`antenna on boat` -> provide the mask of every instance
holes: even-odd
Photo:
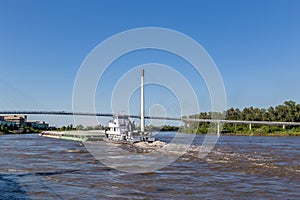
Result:
[[[144,132],[144,125],[145,121],[144,118],[144,69],[142,69],[141,80],[141,132]]]

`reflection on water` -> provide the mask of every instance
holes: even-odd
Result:
[[[31,135],[8,135],[0,136],[0,199],[109,199],[152,199],[251,199],[298,199],[300,188],[300,137],[253,137],[231,136],[221,136],[217,144],[211,153],[203,158],[197,158],[192,153],[188,153],[181,157],[171,164],[159,170],[153,172],[137,174],[126,173],[109,168],[93,157],[82,144],[76,142],[40,137],[32,133]],[[172,139],[173,133],[157,135],[163,140],[167,142]],[[203,140],[203,136],[197,136],[193,146],[200,146]]]

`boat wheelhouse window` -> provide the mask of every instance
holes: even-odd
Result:
[[[121,116],[123,115],[119,116],[116,116],[115,118],[117,121],[119,125],[126,125],[128,123],[129,119],[129,117],[125,115],[126,116]]]

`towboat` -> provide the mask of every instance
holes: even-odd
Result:
[[[107,141],[131,143],[143,142],[152,143],[156,140],[155,139],[150,132],[145,132],[144,129],[145,120],[144,113],[144,69],[142,69],[141,78],[141,122],[140,127],[141,127],[140,131],[136,131],[134,122],[130,122],[129,115],[121,115],[123,114],[115,115],[113,116],[113,120],[109,122],[109,129],[105,133],[106,136],[104,140]]]
[[[155,141],[155,139],[152,135],[151,133],[147,132],[137,131],[135,128],[135,123],[130,120],[128,115],[124,115],[120,114],[118,115],[114,115],[112,121],[110,121],[108,126],[110,130],[106,130],[104,140],[108,142],[125,143],[129,143],[146,142],[151,143]]]

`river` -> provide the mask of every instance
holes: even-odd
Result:
[[[211,153],[203,158],[199,158],[187,155],[182,156],[174,162],[163,168],[155,171],[143,173],[128,173],[110,168],[92,156],[83,144],[77,142],[41,137],[35,134],[27,134],[23,135],[0,135],[0,199],[300,199],[300,137],[225,136],[221,136]],[[175,133],[166,133],[159,136],[163,141],[169,141]],[[197,135],[194,145],[201,145],[202,135]]]

